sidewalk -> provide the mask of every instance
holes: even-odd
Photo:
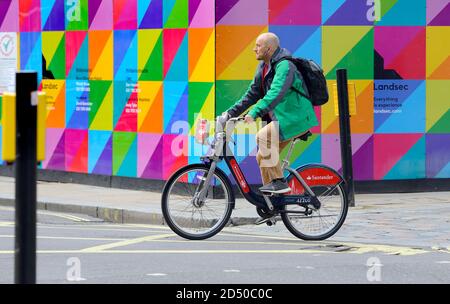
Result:
[[[431,192],[427,193],[371,194],[356,195],[356,207],[350,207],[346,222],[337,235],[356,241],[373,241],[387,238],[399,245],[421,245],[433,247],[440,246],[446,247],[450,246],[450,192]],[[161,198],[161,193],[100,187],[85,185],[65,183],[38,182],[38,209],[83,214],[103,219],[110,222],[125,223],[163,224],[160,204]],[[231,225],[236,226],[253,224],[258,216],[254,207],[242,199],[238,199],[232,214]],[[13,178],[0,176],[0,205],[7,206],[12,206],[14,202],[15,183]],[[272,233],[288,233],[281,223],[275,227],[257,226],[240,227],[246,230],[252,230],[261,232],[268,231]]]

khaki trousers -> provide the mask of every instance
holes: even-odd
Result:
[[[265,185],[276,179],[283,178],[283,173],[281,169],[280,151],[282,151],[291,141],[296,136],[281,142],[279,140],[279,135],[278,122],[271,122],[261,129],[256,136],[256,140],[258,147],[258,151],[256,157],[257,162],[260,169],[263,185]]]

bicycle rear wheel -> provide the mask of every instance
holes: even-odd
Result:
[[[194,164],[182,168],[173,174],[164,187],[162,198],[162,210],[164,218],[170,228],[181,237],[193,240],[200,240],[212,237],[222,229],[227,223],[230,218],[234,201],[229,183],[226,176],[217,168],[214,174],[210,183],[209,183],[205,200],[201,202],[196,199],[200,191],[206,186],[205,181],[210,168],[203,164]]]
[[[315,195],[321,204],[320,208],[316,209],[312,207],[307,209],[297,204],[287,205],[281,214],[282,220],[289,231],[296,236],[304,240],[323,240],[328,238],[335,234],[340,228],[344,222],[348,211],[348,201],[344,185],[344,180],[335,170],[323,165],[307,165],[297,169],[297,171]],[[302,185],[296,176],[292,174],[289,178],[288,182],[292,190],[290,195],[301,195],[307,193]]]

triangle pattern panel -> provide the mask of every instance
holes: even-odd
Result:
[[[190,130],[190,134],[193,135],[195,134],[197,124],[199,119],[207,119],[210,123],[210,136],[214,135],[213,131],[215,118],[214,106],[215,102],[215,90],[214,83],[211,83],[212,86],[208,94],[203,98],[205,98],[201,103],[201,100],[189,101],[189,116],[193,111],[192,124],[190,120],[189,122]],[[192,102],[199,103],[194,106],[196,109],[192,109],[191,106]],[[197,112],[197,107],[201,104],[201,107]],[[191,91],[189,91],[189,98],[191,98]]]
[[[428,24],[431,26],[449,26],[450,24],[450,3],[448,3],[443,10],[439,12],[440,13],[433,18],[433,20]]]
[[[326,22],[331,16],[335,14],[338,9],[344,4],[346,0],[328,0],[326,5],[322,4],[322,23],[324,23],[325,25]]]
[[[19,32],[19,8],[18,1],[0,1],[0,32]]]
[[[139,132],[156,133],[163,133],[163,87],[162,82],[139,82],[138,105],[138,128]]]
[[[450,155],[448,152],[450,149],[450,134],[426,134],[426,178],[437,178],[440,173],[450,164]],[[447,172],[447,175],[443,175],[442,177],[446,177],[450,176]]]
[[[135,177],[137,172],[137,134],[133,132],[113,132],[113,174],[120,176]]]
[[[362,64],[360,68],[370,69],[368,68],[371,67],[372,75],[367,73],[366,77],[355,77],[358,75],[352,76],[348,71],[348,79],[372,79],[373,73],[373,32],[372,27],[364,26],[324,26],[322,29],[322,67],[328,79],[335,79],[335,71],[338,66],[344,66],[348,68],[353,67],[362,61],[368,61],[368,63]],[[333,53],[324,51],[328,49],[333,49]],[[357,58],[357,56],[362,56],[362,58]],[[348,63],[353,63],[350,67]],[[354,60],[352,61],[352,56],[353,54]]]
[[[189,19],[188,10],[188,0],[165,0],[163,7],[163,24],[164,28],[188,28],[188,17]]]
[[[66,34],[66,78],[71,79],[88,79],[88,40],[88,36],[86,31],[67,31]]]
[[[427,24],[430,25],[434,18],[441,13],[441,11],[445,9],[445,7],[449,4],[448,0],[434,0],[432,1],[428,1],[426,10],[427,18]]]
[[[164,134],[163,137],[163,179],[167,179],[177,170],[183,166],[187,165],[188,161],[188,150],[189,144],[187,135],[180,135]]]
[[[113,5],[114,17],[114,30],[132,30],[137,28],[137,0],[113,0],[114,7]]]
[[[45,31],[65,31],[65,17],[64,0],[47,0],[41,2],[41,13],[43,29]]]
[[[224,25],[266,25],[268,22],[268,1],[254,0],[240,0],[233,5],[220,20],[217,24]]]
[[[87,129],[89,124],[89,112],[90,108],[86,105],[89,103],[89,82],[72,80],[66,80],[66,127],[74,129]]]
[[[113,80],[113,38],[112,31],[98,31],[90,30],[89,33],[89,67],[90,73],[89,80]]]
[[[99,131],[89,130],[89,151],[88,172],[90,173],[106,175],[112,175],[112,131]]]
[[[214,55],[215,51],[215,41],[214,30],[206,28],[207,29],[189,29],[189,46],[188,71],[189,81],[196,82],[202,81],[207,82],[213,82],[215,74],[215,59]]]
[[[214,28],[215,26],[214,12],[215,10],[215,0],[189,0],[189,28]]]
[[[187,82],[164,82],[164,133],[169,134],[176,133],[174,134],[179,134],[180,130],[179,129],[182,123],[188,124],[188,89]],[[187,133],[190,129],[183,129],[183,133]]]
[[[42,66],[42,42],[40,33],[30,32],[21,32],[20,35],[20,66],[22,70],[35,70],[40,71]]]
[[[392,6],[389,10],[382,12],[382,15],[379,21],[376,21],[375,24],[379,26],[395,25],[402,26],[410,26],[419,25],[426,26],[426,12],[427,0],[397,0]],[[382,10],[384,10],[383,7],[383,1],[382,4]]]
[[[157,29],[155,30],[140,30],[138,33],[138,61],[139,81],[163,81],[163,51],[162,34],[162,30]]]
[[[47,65],[45,69],[50,71],[56,79],[64,79],[66,74],[65,71],[65,39],[64,32],[42,32],[42,54],[44,57]]]
[[[440,120],[429,130],[429,133],[449,133],[450,131],[450,109],[447,109],[447,110]]]
[[[188,96],[188,119],[189,125],[191,130],[190,135],[194,135],[195,131],[196,123],[196,119],[200,114],[204,118],[203,116],[205,113],[201,111],[205,103],[213,88],[213,83],[202,83],[200,82],[196,83],[192,82],[187,86],[189,86],[188,91],[189,95]]]
[[[65,128],[65,109],[66,97],[65,80],[43,80],[43,90],[46,94],[47,111],[46,128]]]
[[[19,1],[19,23],[21,32],[39,32],[41,29],[41,8],[40,10],[41,0],[29,0],[25,1],[21,0],[23,1]]]
[[[113,90],[112,81],[90,81],[90,94],[89,98],[91,105],[91,109],[89,112],[89,130],[112,130],[113,126]]]
[[[88,173],[88,130],[78,130],[66,129],[66,142],[65,140],[66,148],[65,154],[66,156],[66,170],[72,172]]]
[[[215,16],[216,24],[220,24],[221,19],[241,0],[224,0],[222,1],[215,1]]]
[[[424,134],[376,134],[374,137],[374,180],[383,180],[386,175],[419,140]]]
[[[325,61],[323,64],[323,68],[327,78],[332,79],[336,79],[336,70],[344,67],[348,70],[347,74],[349,79],[373,79],[374,70],[373,33],[373,29],[370,27],[358,27],[364,30],[369,30],[351,49],[340,61],[329,69],[330,66],[325,66]],[[354,31],[347,26],[346,30],[350,32]],[[347,48],[351,45],[346,45],[345,48]],[[326,57],[322,57],[324,61]],[[326,52],[322,54],[325,56]]]
[[[155,138],[157,145],[150,157],[140,177],[144,178],[155,179],[159,179],[159,180],[163,179],[163,137],[160,135],[158,135],[159,139]],[[140,153],[144,153],[144,151],[140,150]],[[144,155],[140,157],[147,156]]]
[[[114,73],[116,81],[137,81],[137,59],[138,55],[137,44],[137,30],[128,30],[126,31],[114,31]]]
[[[185,38],[187,31],[186,29],[163,29],[163,64],[164,78],[167,75],[181,47],[181,46],[185,40]],[[186,74],[187,76],[187,71]],[[187,61],[187,57],[186,60]]]
[[[393,69],[404,79],[424,79],[425,77],[426,62],[425,49],[426,46],[425,27],[376,27],[375,32],[375,47],[377,51],[384,59],[384,67],[387,69]]]
[[[370,7],[367,5],[366,1],[356,0],[346,0],[345,3],[341,4],[331,16],[325,21],[324,19],[324,25],[373,25],[373,22],[367,18],[368,11]],[[333,6],[333,10],[337,5],[341,3],[335,3],[335,6]],[[327,10],[327,14],[331,13]]]
[[[428,133],[435,125],[440,125],[443,118],[450,107],[450,100],[446,97],[450,96],[450,80],[428,80],[426,86],[427,95],[426,98],[426,129]],[[447,129],[450,130],[450,128]]]
[[[89,30],[113,30],[113,0],[89,0]]]
[[[450,27],[427,27],[426,32],[427,39],[426,46],[426,51],[427,79],[449,79],[450,63]]]
[[[353,167],[354,171],[354,177],[360,180],[372,179],[373,173],[373,138],[372,134],[352,134],[351,140],[352,142],[352,157],[354,165]],[[322,134],[322,163],[327,165],[342,173],[341,149],[340,144],[340,138],[338,134]]]
[[[269,30],[274,33],[279,37],[283,47],[291,51],[294,57],[295,56],[313,59],[313,60],[319,64],[321,64],[321,32],[320,27],[314,26],[275,26],[271,25]]]
[[[398,101],[376,101],[375,105],[379,110],[383,109],[389,112],[387,113],[375,113],[375,125],[376,133],[416,133],[425,132],[425,97],[426,93],[425,86],[425,81],[418,81],[413,80],[409,81],[400,81],[400,83],[407,85],[410,89],[404,92],[397,93]],[[382,92],[380,94],[378,90],[375,94],[376,97],[382,99],[392,97],[392,91]],[[394,103],[397,107],[384,107],[383,105],[389,104]],[[375,83],[378,87],[379,80]]]
[[[65,129],[47,128],[46,131],[46,158],[42,164],[43,168],[47,169],[60,170],[65,170]]]
[[[152,170],[146,170],[150,165],[151,167],[150,160],[154,157],[152,156],[161,155],[161,147],[160,143],[162,136],[158,134],[150,134],[138,133],[138,151],[137,174],[138,177],[148,178],[152,178]],[[154,158],[153,161],[157,161]],[[162,159],[159,160],[162,162]],[[144,177],[144,173],[146,174]]]
[[[114,119],[115,131],[120,131],[137,132],[137,110],[138,108],[137,83],[120,82],[116,81],[114,88]]]
[[[163,6],[163,0],[139,0],[138,3],[138,20],[139,28],[142,29],[162,28],[163,26],[162,16]]]
[[[262,33],[267,31],[268,27],[251,26],[246,27],[232,28],[225,29],[227,36],[233,33],[237,35],[236,41],[230,41],[231,45],[224,46],[221,42],[219,45],[219,39],[216,44],[217,55],[216,64],[216,77],[220,80],[232,80],[253,79],[255,71],[259,62],[255,58],[255,54],[253,50],[256,38]],[[218,35],[222,35],[219,32]]]
[[[286,25],[321,25],[321,1],[298,0],[294,1],[286,0],[279,0],[275,1],[271,0],[269,3],[269,24]]]
[[[389,180],[406,179],[425,178],[426,173],[425,148],[425,136],[422,136],[395,165],[384,177],[384,179]]]
[[[172,62],[171,62],[169,70],[165,74],[165,79],[163,80],[170,81],[188,81],[188,34],[186,34],[183,39]],[[163,46],[166,48],[166,45]]]

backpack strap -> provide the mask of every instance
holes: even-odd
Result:
[[[284,60],[288,60],[292,62],[293,61],[293,57],[291,56],[286,56],[282,57],[278,60],[273,63],[273,66],[275,70],[277,64]],[[292,89],[299,94],[304,97],[309,99],[310,97],[303,93],[297,89],[295,87],[291,86]],[[295,64],[293,65],[296,66],[297,69],[301,76],[301,70],[300,72]],[[302,75],[302,80],[304,81],[303,77]]]

